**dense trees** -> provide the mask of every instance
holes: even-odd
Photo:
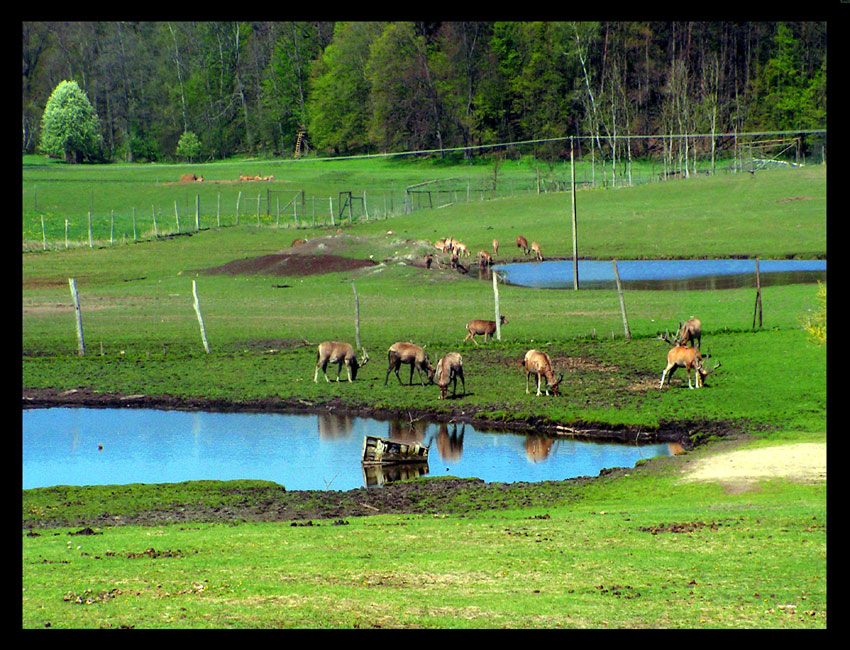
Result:
[[[73,80],[90,100],[99,119],[99,150],[87,156],[107,160],[173,160],[182,134],[197,133],[202,160],[240,154],[291,156],[300,131],[310,149],[332,154],[451,148],[582,134],[593,136],[596,150],[605,151],[614,173],[616,159],[647,153],[645,141],[621,140],[622,135],[666,135],[653,148],[656,154],[688,163],[698,145],[706,156],[706,143],[669,135],[826,128],[826,23],[706,22],[186,22],[116,22],[22,23],[23,150],[36,152],[46,136],[41,121],[48,98],[62,81]],[[554,157],[564,148],[555,144],[540,147]]]

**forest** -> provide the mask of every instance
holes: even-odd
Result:
[[[236,156],[287,157],[304,154],[325,156],[461,149],[471,157],[479,147],[495,143],[555,139],[582,134],[601,142],[623,136],[788,131],[826,128],[826,22],[357,22],[22,22],[22,146],[24,153],[39,153],[42,117],[51,92],[64,80],[76,81],[97,113],[98,145],[84,162],[174,161],[181,135],[197,134],[199,162]],[[652,141],[635,139],[633,155],[647,154]],[[564,143],[551,142],[544,154],[561,156]]]

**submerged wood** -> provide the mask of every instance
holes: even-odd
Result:
[[[380,464],[409,463],[420,463],[427,462],[429,446],[416,442],[406,442],[390,439],[386,439],[376,436],[366,436],[364,439],[362,461],[363,465]]]

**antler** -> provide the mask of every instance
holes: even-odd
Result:
[[[665,330],[664,335],[659,332],[657,336],[658,340],[662,340],[666,342],[672,346],[678,345],[678,342],[670,339],[669,330]]]

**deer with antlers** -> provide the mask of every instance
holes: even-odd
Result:
[[[671,340],[667,331],[664,335],[659,334],[658,338],[665,341],[672,346],[667,355],[667,364],[662,374],[659,389],[663,388],[666,379],[669,387],[670,378],[678,367],[684,367],[688,377],[688,388],[694,389],[691,380],[691,370],[695,370],[695,377],[696,389],[704,386],[705,378],[722,365],[717,361],[711,369],[706,368],[703,362],[703,357],[711,357],[710,350],[703,356],[697,347],[687,347],[678,340]]]
[[[686,346],[689,341],[692,347],[700,348],[701,340],[701,323],[699,319],[693,317],[683,323],[680,321],[677,333],[677,339],[680,345]]]
[[[353,381],[356,377],[358,369],[364,366],[370,360],[364,347],[362,358],[358,360],[353,348],[349,343],[333,341],[327,341],[319,344],[317,350],[317,361],[314,376],[314,383],[317,383],[318,371],[321,369],[327,382],[330,382],[326,370],[329,363],[337,364],[338,368],[337,381],[340,381],[341,367],[345,365],[349,382]]]
[[[536,395],[541,396],[541,389],[542,379],[546,380],[545,392],[548,397],[550,388],[555,396],[559,396],[559,386],[563,378],[563,373],[561,373],[556,381],[550,357],[545,353],[532,349],[527,352],[523,360],[522,365],[526,374],[526,394],[530,394],[529,387],[529,378],[531,374],[535,374],[537,389]]]
[[[435,373],[435,382],[439,387],[441,392],[440,399],[446,399],[447,388],[450,383],[454,384],[452,396],[456,397],[456,389],[458,377],[461,380],[463,393],[465,396],[465,379],[464,379],[462,358],[460,354],[455,352],[449,352],[438,361]]]

